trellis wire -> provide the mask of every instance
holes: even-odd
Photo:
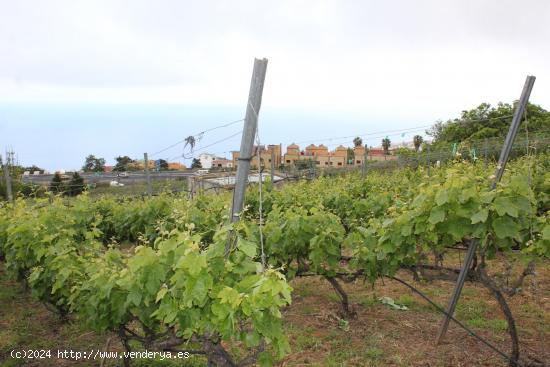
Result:
[[[249,104],[253,112],[256,116],[258,122],[256,128],[256,134],[255,139],[256,141],[258,165],[259,191],[259,231],[260,239],[261,255],[262,271],[266,271],[266,258],[264,248],[263,229],[262,231],[263,221],[263,200],[262,196],[263,180],[261,165],[261,152],[260,145],[261,143],[259,135],[259,127],[258,129],[259,121],[259,117],[249,99]]]

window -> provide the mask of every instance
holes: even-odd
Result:
[[[357,160],[356,163],[359,164],[362,162],[359,160]]]
[[[286,163],[291,163],[291,161],[290,160],[286,160]]]
[[[338,166],[342,166],[342,163],[340,162],[338,162]]]
[[[325,165],[328,165],[330,163],[326,162],[325,161]]]

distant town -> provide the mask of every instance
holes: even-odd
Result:
[[[253,147],[254,155],[251,161],[251,167],[259,167],[258,157],[261,157],[263,164],[271,165],[272,159],[274,160],[275,167],[279,168],[285,166],[295,166],[297,162],[312,161],[315,166],[320,167],[330,167],[361,166],[365,159],[370,160],[387,160],[396,159],[395,151],[401,148],[415,149],[414,142],[404,142],[393,147],[388,146],[386,150],[382,147],[376,147],[366,148],[361,144],[356,144],[353,148],[340,145],[333,150],[322,144],[318,145],[313,144],[307,145],[304,149],[300,149],[299,145],[292,143],[286,147],[286,152],[283,154],[282,144],[274,145],[261,145]],[[218,168],[237,168],[239,160],[239,151],[233,151],[231,159],[208,153],[202,153],[197,158],[201,168],[207,169]]]
[[[251,167],[257,169],[259,165],[258,158],[261,157],[262,165],[270,166],[273,158],[276,169],[304,164],[312,164],[317,167],[334,168],[354,166],[361,166],[365,160],[370,161],[392,160],[397,158],[396,151],[403,148],[410,149],[419,149],[414,142],[403,142],[394,146],[389,143],[387,147],[372,147],[366,148],[359,139],[355,143],[353,148],[340,145],[331,150],[324,144],[310,144],[301,149],[299,145],[293,143],[287,146],[284,153],[282,144],[274,144],[254,146],[254,154],[251,160]],[[148,168],[152,171],[184,171],[190,169],[225,169],[230,170],[238,168],[239,158],[239,151],[231,151],[231,159],[210,153],[200,153],[193,161],[190,167],[178,162],[169,162],[163,159],[153,160],[148,160]],[[126,156],[116,157],[117,165],[105,165],[103,159],[91,155],[86,158],[86,163],[79,172],[95,172],[112,173],[130,171],[142,171],[146,168],[143,159],[131,159]],[[23,176],[33,175],[50,174],[47,170],[31,170],[23,172]],[[62,169],[54,171],[63,174],[67,172]]]

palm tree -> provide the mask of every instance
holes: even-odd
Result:
[[[357,147],[362,145],[362,139],[359,137],[357,137],[353,139],[354,146]]]
[[[389,155],[389,149],[391,145],[391,142],[389,138],[387,137],[383,139],[382,140],[382,146],[384,151],[384,155]]]
[[[414,148],[415,146],[415,151],[418,152],[420,147],[423,142],[423,137],[419,135],[415,135],[413,138]]]

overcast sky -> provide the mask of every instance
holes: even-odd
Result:
[[[243,117],[254,56],[269,58],[260,125],[262,142],[283,143],[324,138],[415,127],[458,116],[461,110],[486,102],[511,101],[518,98],[526,75],[537,75],[531,101],[550,107],[545,97],[550,95],[550,1],[467,0],[333,1],[157,1],[0,0],[0,148],[13,147],[24,164],[38,163],[51,169],[79,167],[85,154],[93,153],[111,160],[116,155],[158,150],[195,132]],[[231,128],[204,137],[204,144],[235,133]],[[51,141],[67,136],[55,156],[47,156]],[[237,149],[239,138],[216,145],[217,150]],[[179,154],[177,148],[166,156]]]

